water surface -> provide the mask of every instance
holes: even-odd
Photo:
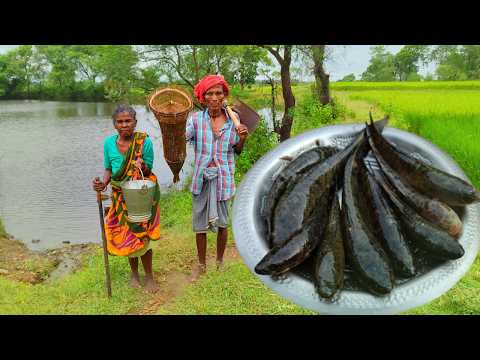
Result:
[[[106,103],[53,102],[25,100],[27,101],[0,101],[0,216],[8,232],[21,240],[30,248],[36,250],[59,247],[65,242],[73,244],[89,242],[101,243],[101,237],[95,192],[91,189],[91,181],[96,176],[103,177],[103,141],[106,136],[116,133],[111,120],[114,105]],[[162,139],[159,125],[153,114],[143,106],[135,106],[138,121],[136,129],[148,133],[153,143],[155,156],[153,171],[157,176],[162,192],[181,187],[192,171],[193,149],[187,143],[187,158],[180,174],[180,184],[172,185],[173,176],[163,156]]]

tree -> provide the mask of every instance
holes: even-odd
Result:
[[[400,81],[405,81],[408,79],[419,79],[418,71],[420,62],[425,63],[427,58],[428,50],[428,46],[424,45],[405,45],[394,57],[395,78]]]
[[[471,80],[480,78],[480,45],[440,45],[435,47],[430,53],[430,59],[437,64],[436,73],[439,80]]]
[[[37,47],[40,53],[48,63],[50,67],[50,70],[48,74],[47,80],[55,90],[55,95],[64,98],[70,98],[75,91],[76,83],[75,79],[77,67],[75,62],[71,60],[76,54],[72,52],[69,45],[39,45]]]
[[[271,103],[270,110],[271,108],[272,119],[273,131],[278,134],[280,133],[280,125],[276,117],[276,102],[277,96],[278,80],[276,80],[280,78],[280,73],[274,70],[271,66],[271,62],[266,63],[260,63],[259,74],[264,76],[266,79],[266,83],[270,85],[271,93]]]
[[[342,78],[343,79],[338,80],[338,82],[352,82],[356,80],[355,75],[352,73],[351,73],[347,75]]]
[[[371,56],[369,65],[366,70],[361,76],[362,80],[367,81],[395,81],[395,76],[394,55],[390,53],[386,50],[385,46],[380,45],[371,47]]]
[[[322,105],[330,104],[329,79],[329,74],[326,73],[324,67],[324,62],[326,57],[325,50],[325,45],[311,45],[311,51],[314,64],[315,87],[318,99]]]
[[[242,90],[246,84],[254,84],[259,71],[258,71],[260,63],[271,64],[270,60],[265,49],[249,45],[240,45],[236,46],[229,46],[228,49],[230,52],[232,58],[231,65],[231,71],[234,75],[235,82],[239,83]]]
[[[136,66],[139,60],[138,55],[131,45],[103,45],[98,48],[99,56],[97,65],[99,73],[104,79],[106,91],[106,97],[112,101],[125,101],[128,96],[129,90],[137,80],[139,76],[137,67]]]
[[[30,97],[33,83],[40,80],[43,74],[42,69],[42,65],[38,60],[38,55],[35,49],[32,45],[22,45],[7,53],[4,58],[5,62],[3,68],[4,76],[4,80],[7,86],[5,92],[9,97],[16,92],[25,92],[28,99]]]
[[[282,93],[284,101],[284,106],[285,108],[280,129],[279,128],[280,142],[289,139],[293,122],[293,115],[295,107],[295,98],[291,86],[290,67],[291,65],[293,45],[278,45],[274,47],[267,45],[260,45],[269,51],[275,58],[280,66],[280,72],[282,87]]]

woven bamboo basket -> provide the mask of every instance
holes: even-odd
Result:
[[[186,122],[189,114],[193,107],[193,102],[189,94],[184,90],[171,87],[156,89],[149,97],[148,104],[158,121],[161,128],[164,154],[166,161],[174,176],[173,181],[175,184],[179,179],[179,174],[186,157],[186,142],[185,138]]]

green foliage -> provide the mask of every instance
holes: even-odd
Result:
[[[314,94],[310,93],[305,95],[300,104],[296,108],[294,121],[292,131],[292,135],[297,135],[303,132],[329,124],[336,122],[344,118],[345,116],[346,109],[333,97],[331,102],[326,105],[322,105]]]
[[[362,80],[367,81],[416,81],[420,79],[418,75],[418,68],[420,63],[426,63],[429,55],[429,47],[425,45],[406,45],[395,55],[389,53],[383,45],[371,47],[371,55],[370,63],[367,69],[362,75]]]
[[[462,69],[451,64],[441,64],[437,67],[436,72],[437,76],[439,80],[444,80],[448,81],[457,80],[467,80],[467,75]]]
[[[422,45],[405,45],[398,53],[394,55],[394,59],[395,75],[397,80],[402,81],[417,81],[420,79],[418,75],[418,68],[419,62],[426,62],[428,51],[428,46]]]
[[[236,46],[229,46],[232,58],[232,72],[234,81],[239,83],[243,89],[243,87],[248,84],[254,84],[258,73],[259,62],[262,62],[267,64],[271,63],[269,58],[268,58],[266,50],[252,45],[238,45]]]
[[[250,135],[246,139],[242,153],[237,159],[235,175],[235,179],[237,183],[240,182],[246,172],[252,167],[254,163],[275,146],[278,142],[277,135],[268,129],[263,119],[259,123],[255,131]]]
[[[371,56],[370,63],[365,72],[361,76],[362,80],[367,81],[391,81],[395,80],[395,72],[394,55],[386,51],[385,46],[374,46],[371,50]]]
[[[355,76],[352,72],[351,74],[349,74],[343,77],[342,79],[338,80],[338,82],[352,82],[356,80]]]
[[[467,80],[480,79],[480,45],[441,45],[434,48],[431,53],[431,59],[438,63],[436,74],[440,80]]]

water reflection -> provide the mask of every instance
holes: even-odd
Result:
[[[0,216],[8,232],[25,242],[31,249],[41,249],[61,246],[63,241],[68,241],[73,244],[87,242],[100,242],[100,234],[98,222],[98,210],[95,194],[91,188],[91,180],[96,176],[103,176],[103,141],[106,136],[116,133],[110,117],[115,107],[111,104],[98,103],[42,102],[42,101],[0,101],[0,108]],[[162,192],[168,191],[172,186],[173,176],[163,156],[162,139],[159,125],[153,114],[143,106],[135,106],[138,121],[136,130],[148,132],[154,145],[155,158],[153,171],[157,176]],[[193,169],[193,149],[188,145],[186,161],[180,175],[180,183],[174,187],[181,188]],[[40,239],[39,243],[32,243],[32,239]]]

